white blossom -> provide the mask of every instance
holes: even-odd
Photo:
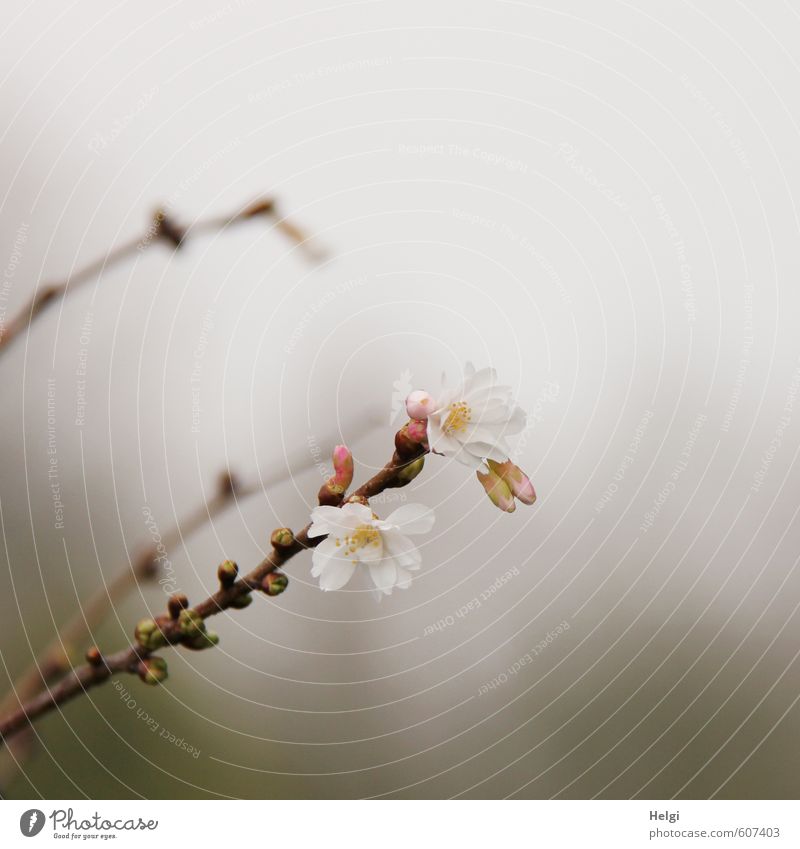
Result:
[[[319,578],[320,588],[327,591],[340,589],[346,585],[360,565],[367,568],[374,585],[379,592],[389,595],[395,586],[405,590],[411,583],[411,572],[420,569],[421,555],[408,536],[428,532],[434,524],[434,512],[421,504],[402,505],[384,520],[379,519],[366,504],[346,503],[341,508],[329,506],[316,507],[311,514],[312,524],[307,535],[311,538],[327,536],[314,550],[312,561],[312,576]]]
[[[428,414],[427,436],[432,451],[454,458],[473,469],[486,471],[485,460],[490,459],[502,464],[511,454],[505,437],[521,432],[525,424],[526,414],[515,404],[510,387],[498,385],[495,369],[487,368],[476,371],[468,362],[463,379],[457,386],[448,387],[443,380],[442,389],[436,398],[434,411]]]

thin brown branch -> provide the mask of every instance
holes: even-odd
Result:
[[[310,246],[308,235],[298,226],[278,213],[273,199],[262,199],[229,216],[217,216],[196,221],[189,226],[179,225],[165,210],[158,209],[144,234],[112,249],[103,256],[89,263],[61,282],[46,284],[39,287],[26,306],[4,326],[0,324],[0,353],[30,327],[35,318],[52,302],[66,295],[97,276],[107,268],[158,243],[168,243],[176,250],[183,246],[190,237],[204,233],[223,231],[233,225],[266,216],[271,218],[278,229],[291,240],[303,248],[311,259],[319,260],[322,256]]]
[[[94,639],[92,635],[111,610],[123,600],[129,592],[139,585],[140,580],[158,578],[158,548],[152,545],[119,572],[111,582],[98,588],[61,629],[19,678],[15,680],[9,693],[0,702],[0,717],[9,714],[73,668],[71,657],[78,646]],[[209,522],[233,502],[262,491],[267,482],[263,481],[257,484],[244,484],[229,472],[224,472],[217,478],[217,487],[214,496],[161,535],[161,547],[166,553],[177,547],[184,539]],[[14,735],[0,759],[0,795],[35,750],[35,738],[31,726]],[[366,420],[354,431],[353,438],[359,438],[376,425]]]
[[[74,669],[55,685],[36,695],[0,720],[0,738],[6,742],[36,719],[110,678],[115,673],[141,673],[142,662],[152,657],[153,653],[137,643],[112,655],[101,655],[95,651],[91,658],[93,662]],[[250,572],[227,586],[223,584],[218,591],[192,608],[203,621],[208,618],[232,607],[255,590],[262,589],[262,582],[297,553],[315,547],[323,538],[308,539],[308,525],[286,543],[277,546]],[[391,487],[404,485],[404,481],[397,475],[402,469],[426,452],[421,445],[398,438],[394,456],[381,470],[351,495],[351,499],[368,499]],[[189,643],[171,605],[171,613],[154,620],[167,645],[174,646]]]
[[[66,624],[61,627],[53,639],[14,683],[11,690],[0,703],[0,717],[22,702],[29,699],[46,685],[69,670],[72,665],[69,657],[70,651],[84,642],[105,619],[109,611],[119,604],[141,581],[156,578],[158,573],[158,550],[153,545],[141,553],[134,562],[120,572],[109,582],[99,586]],[[217,490],[212,498],[177,523],[162,535],[161,543],[165,551],[173,549],[185,538],[216,516],[237,497],[244,497],[257,490],[253,487],[246,489],[227,472],[220,475]]]

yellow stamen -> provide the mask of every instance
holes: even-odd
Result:
[[[342,540],[346,546],[345,553],[347,555],[353,554],[360,549],[368,545],[378,546],[380,543],[380,531],[372,526],[368,525],[359,525],[351,534]]]
[[[471,409],[465,401],[451,403],[449,406],[449,412],[441,429],[446,433],[450,433],[463,431],[471,420]]]

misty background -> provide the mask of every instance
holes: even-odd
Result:
[[[166,650],[171,678],[161,689],[121,676],[36,723],[36,745],[2,792],[27,797],[795,797],[798,792],[798,508],[800,345],[798,314],[798,12],[787,3],[660,3],[405,2],[58,2],[43,0],[9,13],[0,32],[0,187],[0,322],[7,323],[41,284],[57,281],[145,229],[158,205],[181,223],[231,212],[260,197],[275,197],[280,211],[313,235],[316,260],[265,218],[190,238],[178,252],[159,242],[52,304],[0,357],[2,472],[0,476],[0,689],[3,693],[88,596],[213,493],[217,475],[227,467],[261,492],[242,499],[171,551],[167,580],[140,584],[89,639],[108,651],[126,646],[138,618],[162,612],[172,588],[197,601],[216,588],[216,563],[229,557],[248,570],[265,554],[273,527],[305,525],[334,445],[344,440],[354,451],[359,482],[389,458],[407,390],[436,387],[442,370],[455,377],[465,361],[494,366],[530,415],[513,457],[532,477],[540,499],[509,516],[495,510],[468,469],[434,456],[414,484],[376,500],[382,516],[405,499],[435,506],[438,524],[422,542],[423,566],[411,587],[376,604],[364,580],[324,595],[311,577],[309,555],[291,561],[289,592],[216,618],[220,647],[202,653]],[[52,456],[63,508],[53,503]]]

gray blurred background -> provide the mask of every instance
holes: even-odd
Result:
[[[35,746],[3,791],[14,797],[795,797],[798,792],[798,452],[800,448],[798,242],[800,17],[790,3],[681,3],[377,2],[65,2],[43,1],[9,10],[0,34],[1,319],[7,322],[42,282],[57,280],[142,231],[159,203],[179,221],[226,213],[259,196],[273,196],[328,254],[314,263],[266,219],[194,238],[178,253],[159,243],[52,305],[0,358],[3,470],[0,479],[0,688],[4,692],[91,592],[124,570],[151,540],[148,510],[161,533],[203,502],[226,466],[265,490],[240,501],[170,552],[170,578],[195,601],[215,587],[215,564],[225,557],[254,565],[276,525],[304,526],[333,444],[345,440],[355,451],[359,481],[388,459],[404,391],[432,386],[467,361],[495,366],[530,414],[515,455],[534,480],[540,500],[508,517],[493,508],[468,469],[430,457],[423,477],[377,506],[383,514],[405,498],[437,507],[437,527],[423,542],[424,566],[411,588],[377,604],[361,581],[334,595],[319,592],[303,555],[290,564],[291,591],[217,620],[220,648],[202,653],[169,651],[170,682],[157,690],[122,677],[37,723]],[[105,649],[124,647],[138,617],[164,609],[165,584],[141,584],[91,637]],[[64,509],[59,522],[49,484],[53,448]]]

